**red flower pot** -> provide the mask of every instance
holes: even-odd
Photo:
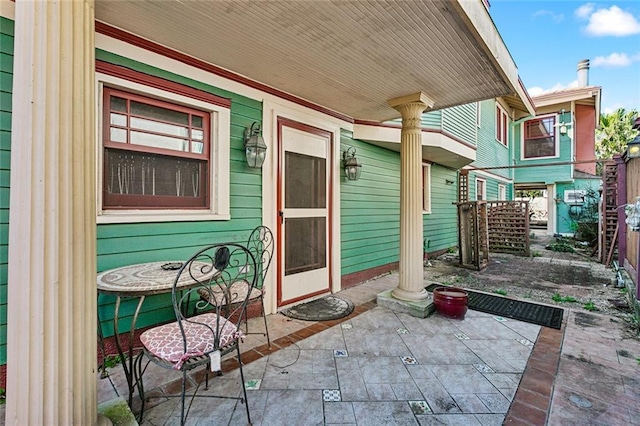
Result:
[[[437,287],[433,292],[433,299],[436,310],[439,314],[448,318],[457,319],[463,319],[467,310],[468,300],[468,293],[462,289],[454,287]]]

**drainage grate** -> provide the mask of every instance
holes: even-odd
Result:
[[[563,309],[534,303],[511,299],[499,296],[486,294],[465,289],[468,294],[468,308],[474,310],[497,315],[557,329],[561,328],[563,313]],[[426,287],[426,290],[431,292],[438,287],[447,287],[439,284],[432,284]]]

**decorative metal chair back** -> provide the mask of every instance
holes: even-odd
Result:
[[[142,403],[139,416],[141,422],[145,404],[143,376],[147,366],[142,363],[145,358],[164,368],[182,371],[182,405],[181,424],[184,424],[188,410],[185,403],[188,378],[187,372],[197,367],[206,365],[213,371],[221,371],[221,356],[234,351],[240,363],[239,367],[243,397],[216,396],[208,394],[198,395],[213,398],[230,398],[245,402],[247,397],[242,368],[241,355],[238,342],[244,335],[240,327],[250,294],[258,282],[258,266],[252,252],[244,246],[236,243],[222,243],[209,246],[197,252],[178,269],[172,290],[172,300],[176,321],[149,329],[141,334],[140,339],[143,349],[135,364],[134,372]],[[190,302],[195,297],[198,315],[188,316]],[[190,397],[195,397],[199,388],[199,383]],[[250,418],[248,405],[245,403],[249,424]],[[208,372],[205,376],[205,387],[208,387]]]
[[[208,246],[191,257],[178,272],[172,291],[173,306],[183,339],[183,345],[186,354],[191,346],[190,337],[185,331],[185,322],[191,325],[198,324],[198,316],[188,316],[190,304],[196,299],[196,311],[201,313],[206,312],[216,314],[218,318],[214,327],[210,329],[214,350],[218,350],[221,336],[225,334],[221,318],[227,320],[227,328],[229,323],[233,324],[234,332],[240,333],[239,324],[251,291],[257,285],[259,278],[257,271],[259,266],[253,253],[245,246],[235,243],[222,243]],[[234,283],[242,282],[248,290],[239,294]],[[192,281],[188,289],[181,288],[181,282]],[[206,298],[199,297],[202,292],[207,294]]]
[[[247,247],[254,256],[255,257],[258,269],[258,281],[256,285],[256,288],[262,289],[266,275],[272,260],[275,245],[273,235],[270,229],[265,226],[259,226],[253,230],[247,242]]]

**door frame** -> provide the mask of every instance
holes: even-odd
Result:
[[[326,242],[327,256],[327,262],[328,285],[320,290],[287,300],[283,300],[282,290],[283,264],[283,223],[278,214],[276,233],[276,240],[277,246],[276,250],[277,280],[276,284],[277,292],[277,306],[281,307],[329,293],[332,289],[332,253],[333,249],[332,240],[333,217],[332,202],[333,160],[332,156],[334,141],[332,133],[325,130],[283,117],[277,117],[277,145],[273,148],[277,148],[278,163],[276,185],[277,185],[276,210],[284,209],[284,194],[282,190],[284,177],[283,168],[282,128],[286,127],[322,137],[328,139],[327,162],[326,170],[328,175],[326,183],[327,197],[327,238]]]
[[[353,132],[353,124],[294,104],[288,105],[270,100],[263,100],[263,136],[268,146],[266,159],[262,171],[262,223],[274,230],[276,245],[280,245],[279,237],[277,232],[279,220],[277,213],[278,179],[279,168],[278,161],[279,140],[278,135],[278,119],[285,119],[318,129],[331,134],[331,139],[328,159],[329,177],[329,197],[328,201],[330,221],[330,228],[328,239],[330,253],[328,261],[330,266],[329,274],[330,288],[331,294],[341,290],[341,246],[340,229],[341,225],[340,214],[340,137],[341,128]],[[268,272],[265,282],[265,309],[268,314],[274,313],[286,306],[278,306],[277,296],[279,272],[277,267],[272,267]]]

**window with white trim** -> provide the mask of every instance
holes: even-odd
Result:
[[[423,162],[422,167],[422,173],[423,181],[422,179],[423,193],[422,205],[423,207],[423,213],[431,213],[431,165]]]
[[[523,123],[523,158],[526,159],[552,157],[557,156],[557,149],[555,125],[555,116],[547,116],[529,120]]]
[[[500,105],[496,103],[496,121],[495,136],[496,140],[506,146],[508,146],[508,115]]]
[[[229,137],[230,112],[228,108],[199,99],[107,75],[98,75],[98,91],[101,101],[99,111],[101,115],[99,130],[101,143],[98,155],[98,178],[99,190],[98,223],[141,222],[180,220],[229,220],[229,158],[220,154],[229,152]]]
[[[476,200],[478,201],[482,200],[486,200],[486,182],[484,179],[476,178]]]
[[[506,186],[502,184],[498,184],[498,200],[505,200],[507,199],[506,194]]]

